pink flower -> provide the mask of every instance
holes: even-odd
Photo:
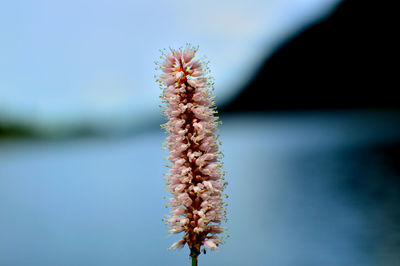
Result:
[[[184,242],[186,241],[182,239],[176,242],[171,245],[170,249],[179,249],[183,248],[186,242]]]
[[[223,208],[222,193],[227,183],[224,181],[220,163],[220,154],[218,150],[216,130],[218,124],[217,119],[214,115],[215,111],[213,97],[210,91],[211,85],[207,76],[208,70],[206,66],[198,60],[194,60],[198,48],[188,46],[184,49],[172,50],[168,53],[163,53],[162,57],[164,61],[159,65],[159,69],[163,71],[158,80],[163,90],[162,99],[165,105],[164,113],[168,120],[164,127],[168,134],[166,146],[169,150],[169,159],[171,163],[167,183],[169,190],[173,196],[169,204],[172,208],[171,215],[167,221],[170,227],[170,232],[174,234],[184,232],[183,238],[170,247],[174,249],[183,247],[187,243],[191,251],[191,256],[197,259],[202,246],[215,250],[222,242],[218,234],[223,233],[223,228],[220,224],[225,218],[225,212]]]
[[[205,242],[204,240],[204,245],[209,248],[212,249],[216,249],[217,247],[217,245],[211,240],[206,240]]]
[[[191,49],[187,48],[186,48],[183,53],[183,58],[184,62],[188,63],[189,62],[192,60],[195,55],[195,51]]]

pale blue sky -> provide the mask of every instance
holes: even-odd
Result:
[[[210,68],[216,80],[216,94],[219,103],[227,101],[237,92],[263,60],[283,41],[300,29],[327,14],[340,0],[300,0],[202,1],[200,5],[199,1],[126,1],[122,0],[106,1],[84,0],[56,1],[44,0],[26,1],[2,1],[0,7],[0,119],[24,120],[35,125],[63,124],[82,119],[102,123],[104,118],[121,119],[128,117],[133,123],[159,115],[159,87],[154,81],[154,61],[158,59],[160,48],[181,46],[188,42],[200,46],[199,56],[206,55],[211,62]]]

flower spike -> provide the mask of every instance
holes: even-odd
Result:
[[[207,75],[208,71],[207,64],[195,59],[198,48],[187,45],[185,49],[181,48],[177,50],[170,49],[168,53],[164,50],[161,57],[164,61],[157,66],[164,73],[159,75],[158,81],[163,91],[161,96],[165,108],[163,112],[168,121],[163,126],[168,134],[166,145],[169,151],[170,170],[167,179],[167,188],[173,196],[169,201],[168,205],[171,209],[171,215],[166,219],[170,233],[177,234],[183,232],[183,238],[172,245],[171,249],[178,249],[187,244],[191,252],[190,255],[197,266],[197,259],[203,246],[212,250],[216,249],[223,242],[219,234],[224,232],[221,222],[226,220],[222,193],[227,183],[224,179],[220,161],[221,154],[218,150],[217,129],[218,119],[215,115],[214,97],[211,92],[213,84]]]

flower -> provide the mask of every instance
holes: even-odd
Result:
[[[220,155],[218,148],[216,132],[219,118],[215,116],[216,111],[211,90],[213,85],[207,75],[208,69],[205,63],[194,59],[198,48],[187,45],[185,49],[171,50],[168,53],[164,51],[161,57],[163,61],[158,68],[163,71],[158,80],[163,91],[161,97],[165,106],[163,112],[168,120],[163,126],[168,134],[166,145],[169,151],[170,170],[167,179],[168,189],[173,196],[168,205],[171,209],[171,215],[166,221],[170,229],[170,233],[177,233],[184,232],[183,238],[170,247],[174,249],[183,247],[187,243],[191,251],[191,256],[197,259],[203,246],[214,250],[222,243],[222,239],[218,235],[224,232],[221,222],[225,220],[224,202],[222,193],[227,184],[224,180],[224,174],[221,170]]]
[[[216,249],[217,247],[215,243],[211,240],[206,240],[205,242],[204,240],[204,245],[209,248],[212,249]]]
[[[171,245],[170,249],[179,249],[183,248],[186,242],[182,239],[178,241]]]

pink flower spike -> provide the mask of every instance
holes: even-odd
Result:
[[[182,239],[174,243],[170,248],[175,249],[181,248],[187,243],[191,253],[192,260],[197,262],[202,246],[215,250],[223,241],[219,234],[224,232],[221,222],[226,220],[222,193],[226,185],[223,177],[224,173],[221,169],[221,154],[218,150],[218,136],[216,132],[218,123],[218,119],[215,115],[214,97],[211,92],[213,84],[210,80],[207,64],[195,59],[197,48],[186,45],[185,49],[171,50],[171,53],[164,55],[164,61],[161,65],[161,69],[164,73],[159,76],[160,85],[163,91],[161,97],[165,107],[163,113],[168,120],[163,126],[169,135],[165,146],[169,151],[169,174],[167,178],[167,189],[173,196],[168,205],[172,208],[170,216],[166,220],[169,227],[169,232],[175,234],[183,233]]]

